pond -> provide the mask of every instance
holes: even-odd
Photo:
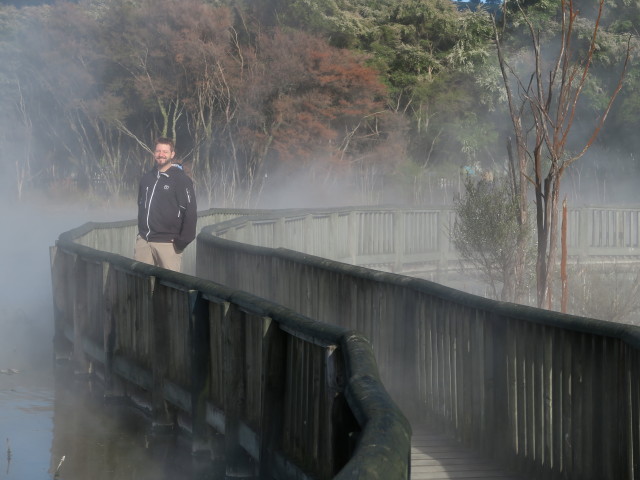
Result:
[[[161,434],[152,432],[147,418],[138,410],[129,405],[114,402],[106,403],[98,385],[84,377],[76,377],[60,367],[38,370],[0,369],[0,434],[2,449],[0,460],[0,479],[21,480],[57,479],[62,480],[163,480],[199,480],[224,478],[224,463],[192,455],[185,436],[178,432]]]
[[[49,251],[59,234],[90,220],[103,221],[132,218],[134,213],[111,210],[105,212],[51,204],[46,205],[16,204],[10,208],[4,223],[23,235],[0,235],[0,479],[5,480],[148,480],[154,479],[191,480],[224,478],[224,472],[218,464],[193,457],[184,440],[178,435],[150,435],[148,421],[136,410],[116,404],[105,404],[96,385],[84,379],[55,375],[52,346],[53,320]]]

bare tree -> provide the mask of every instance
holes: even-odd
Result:
[[[537,252],[536,260],[537,302],[539,307],[550,307],[550,293],[557,252],[558,218],[558,207],[561,179],[567,168],[583,156],[592,145],[603,126],[615,98],[621,89],[630,56],[630,40],[626,43],[625,57],[617,84],[609,96],[606,106],[598,118],[582,148],[570,153],[567,147],[568,137],[574,122],[579,100],[586,84],[598,44],[604,0],[599,0],[597,12],[586,48],[580,49],[577,31],[578,8],[573,0],[560,0],[560,20],[559,45],[554,58],[548,63],[544,57],[540,29],[536,28],[518,1],[518,7],[530,34],[533,70],[528,79],[524,80],[520,73],[506,60],[499,30],[494,24],[495,41],[512,123],[514,128],[517,160],[517,182],[522,214],[525,215],[528,186],[533,184],[536,212]],[[511,86],[514,79],[517,97]]]
[[[15,161],[16,169],[16,183],[18,199],[21,199],[25,185],[29,183],[32,175],[31,166],[31,161],[33,145],[33,126],[31,118],[26,105],[24,96],[19,80],[17,86],[18,94],[16,98],[16,110],[18,113],[17,117],[20,121],[20,125],[24,132],[24,141],[22,142],[23,154]]]

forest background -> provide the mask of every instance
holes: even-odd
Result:
[[[512,133],[493,38],[491,15],[496,13],[508,56],[526,63],[528,46],[520,17],[524,11],[546,32],[558,24],[558,1],[523,1],[523,12],[514,4],[457,3],[446,0],[273,0],[259,2],[236,0],[82,0],[74,2],[15,2],[0,6],[0,145],[4,190],[21,199],[31,192],[86,198],[113,198],[134,196],[139,176],[151,166],[150,148],[158,134],[175,137],[180,160],[190,169],[199,193],[199,206],[307,206],[322,203],[397,203],[420,205],[450,203],[459,189],[462,172],[506,174],[507,140]],[[603,130],[585,158],[568,173],[565,182],[570,204],[632,202],[640,167],[635,155],[640,125],[640,66],[633,56],[620,93]],[[567,149],[585,142],[589,122],[598,116],[617,78],[626,38],[636,39],[640,3],[620,0],[607,0],[596,54]],[[582,0],[581,20],[588,25],[597,1]]]

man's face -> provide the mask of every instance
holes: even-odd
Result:
[[[154,153],[154,158],[156,162],[157,167],[159,171],[164,171],[168,169],[171,165],[172,160],[175,154],[175,152],[171,150],[171,146],[166,144],[157,144]]]

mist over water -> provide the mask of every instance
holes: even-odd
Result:
[[[147,420],[128,407],[105,405],[97,388],[89,382],[60,374],[60,369],[53,366],[53,302],[52,298],[49,249],[61,233],[91,221],[112,221],[135,218],[135,201],[116,207],[93,206],[90,202],[64,203],[43,199],[20,202],[6,201],[3,233],[0,244],[0,477],[9,480],[32,480],[57,478],[61,480],[108,479],[196,479],[215,478],[210,464],[202,472],[185,453],[189,450],[177,444],[177,438],[150,438]]]
[[[134,209],[94,207],[86,203],[64,203],[43,199],[20,202],[10,202],[3,216],[5,225],[0,243],[0,335],[0,368],[11,368],[26,370],[49,363],[52,355],[53,316],[52,303],[49,247],[54,245],[59,234],[90,221],[108,221],[134,218]]]
[[[0,469],[4,478],[45,478],[50,464],[48,453],[52,442],[53,385],[51,374],[52,305],[48,255],[48,246],[55,237],[52,230],[63,224],[45,225],[51,221],[43,206],[32,210],[19,203],[6,202],[4,218],[5,224],[0,242],[0,373],[0,437],[2,441],[2,451]]]

